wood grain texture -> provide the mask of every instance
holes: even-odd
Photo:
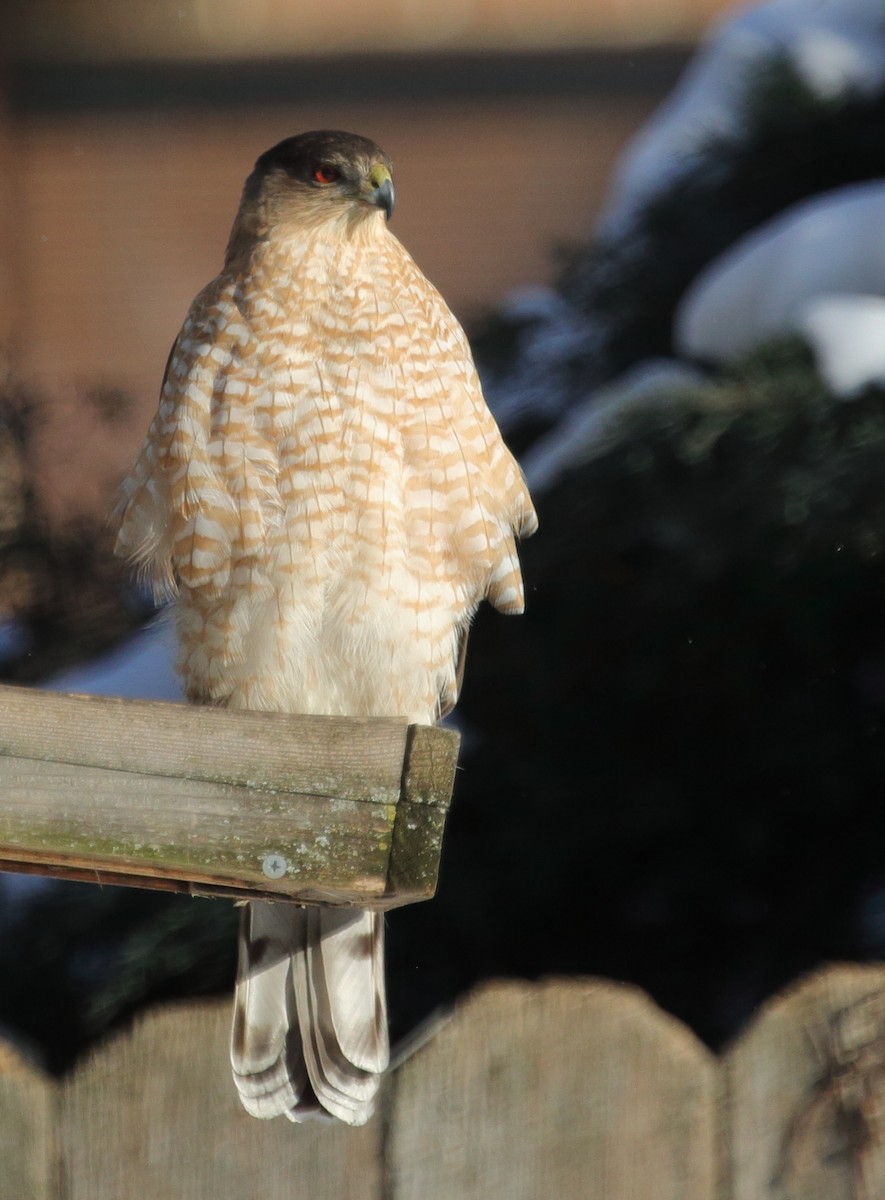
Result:
[[[404,899],[422,900],[435,894],[439,872],[440,854],[437,848],[441,843],[455,774],[460,738],[456,735],[445,741],[437,736],[440,731],[432,727],[412,725],[409,729],[402,779],[402,792],[393,829],[388,884],[389,891]]]
[[[18,1200],[58,1200],[56,1165],[55,1131],[57,1122],[57,1086],[25,1061],[13,1047],[0,1041],[0,1197]]]
[[[286,899],[304,903],[355,904],[382,909],[428,897],[435,889],[444,823],[454,779],[458,739],[454,732],[428,727],[417,733],[402,721],[290,716],[89,697],[69,697],[0,687],[0,864],[3,868],[210,895]]]
[[[245,711],[159,702],[61,694],[0,685],[0,754],[145,774],[176,777],[344,799],[395,802],[399,795],[408,728],[405,718],[346,718]]]
[[[459,1009],[450,1025],[396,1074],[391,1098],[388,1172],[390,1200],[477,1200],[503,1196],[510,1200],[581,1196],[583,1200],[711,1200],[715,1177],[715,1060],[686,1028],[664,1014],[637,990],[601,981],[554,981],[540,984],[500,983],[484,987]]]
[[[380,1200],[380,1124],[377,1119],[360,1130],[328,1124],[295,1126],[286,1120],[256,1121],[241,1108],[230,1078],[228,1051],[230,1004],[211,1003],[168,1008],[150,1014],[91,1055],[63,1085],[58,1139],[63,1169],[63,1200],[169,1200],[177,1197],[200,1200]]]
[[[176,778],[129,775],[102,769],[8,758],[0,760],[0,857],[41,860],[60,867],[69,865],[111,873],[118,871],[137,876],[186,878],[209,888],[214,884],[273,893],[304,901],[328,899],[346,902],[382,897],[385,889],[395,806],[276,793]],[[285,862],[285,875],[275,880],[267,877],[263,865],[270,854]]]
[[[880,1200],[885,1194],[885,968],[850,965],[830,968],[812,976],[767,1004],[746,1033],[732,1047],[723,1063],[724,1097],[723,1143],[727,1146],[724,1176],[728,1200]]]
[[[229,1013],[227,1002],[203,1002],[157,1009],[93,1052],[61,1084],[46,1078],[0,1042],[0,1196],[26,1200],[146,1200],[182,1196],[197,1200],[523,1200],[551,1197],[587,1200],[880,1200],[885,1194],[885,1055],[885,967],[831,967],[770,1002],[720,1063],[682,1026],[635,989],[595,979],[486,985],[457,1006],[449,1022],[385,1082],[380,1114],[362,1129],[256,1121],[240,1109],[230,1080],[227,1056]]]

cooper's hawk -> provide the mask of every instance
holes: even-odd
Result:
[[[394,200],[390,160],[371,140],[341,132],[314,132],[287,139],[261,156],[246,183],[221,273],[195,300],[169,358],[158,412],[127,484],[118,549],[148,570],[157,587],[176,593],[181,667],[190,701],[264,710],[361,716],[404,715],[412,722],[433,723],[456,703],[467,625],[483,597],[510,614],[522,611],[524,596],[513,536],[533,533],[537,522],[522,476],[485,404],[464,333],[443,301],[387,227]],[[253,902],[244,909],[231,1055],[235,1079],[245,1108],[260,1118],[283,1114],[296,1121],[324,1112],[356,1125],[367,1120],[388,1055],[382,955],[383,920],[375,913]]]

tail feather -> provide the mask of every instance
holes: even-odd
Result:
[[[284,1115],[295,1121],[332,1115],[352,1125],[362,1125],[372,1114],[374,1096],[389,1059],[383,974],[383,919],[376,913],[253,902],[244,909],[231,1047],[232,1069],[244,1108],[257,1117]]]
[[[387,1068],[389,1057],[384,980],[383,947],[383,919],[368,911],[328,910],[315,909],[314,914],[322,923],[322,933],[311,943],[317,958],[316,975],[324,979],[328,993],[338,1001],[327,1006],[334,1037],[344,1058],[354,1066],[370,1073],[379,1074]],[[372,999],[371,1019],[365,1003],[368,996]]]
[[[302,1052],[301,1035],[288,980],[291,969],[291,956],[295,947],[306,942],[306,924],[303,910],[294,908],[288,913],[283,905],[251,904],[242,909],[238,970],[231,1044],[231,1061],[234,1079],[244,1106],[253,1116],[269,1118],[311,1102],[313,1098]]]
[[[329,1003],[323,978],[311,960],[314,956],[309,948],[307,955],[293,958],[293,978],[299,1019],[302,1029],[304,1056],[308,1074],[319,1106],[328,1113],[349,1124],[360,1124],[363,1111],[370,1112],[377,1081],[346,1061],[336,1045],[329,1015]]]

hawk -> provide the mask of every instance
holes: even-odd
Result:
[[[157,413],[124,488],[118,548],[176,600],[180,668],[190,702],[271,711],[360,716],[403,715],[412,723],[434,723],[456,704],[469,620],[484,597],[506,614],[523,610],[523,590],[514,539],[534,532],[536,519],[523,478],[484,401],[466,337],[445,303],[387,227],[394,203],[391,161],[371,140],[348,133],[322,130],[288,138],[261,155],[246,182],[220,274],[195,299],[169,357]],[[367,1121],[389,1055],[383,972],[383,918],[371,912],[250,901],[243,911],[231,1052],[233,1075],[245,1108],[257,1117],[330,1115],[355,1126]]]

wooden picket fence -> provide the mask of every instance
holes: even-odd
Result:
[[[711,1054],[690,1032],[636,989],[597,979],[485,985],[462,1003],[446,1026],[387,1080],[379,1113],[364,1129],[256,1121],[239,1109],[227,1067],[228,1003],[198,1003],[157,1009],[97,1050],[60,1082],[48,1079],[0,1044],[0,1196],[14,1200],[369,1200],[861,1200],[885,1198],[885,967],[835,966],[822,971],[770,1002],[721,1059]]]

